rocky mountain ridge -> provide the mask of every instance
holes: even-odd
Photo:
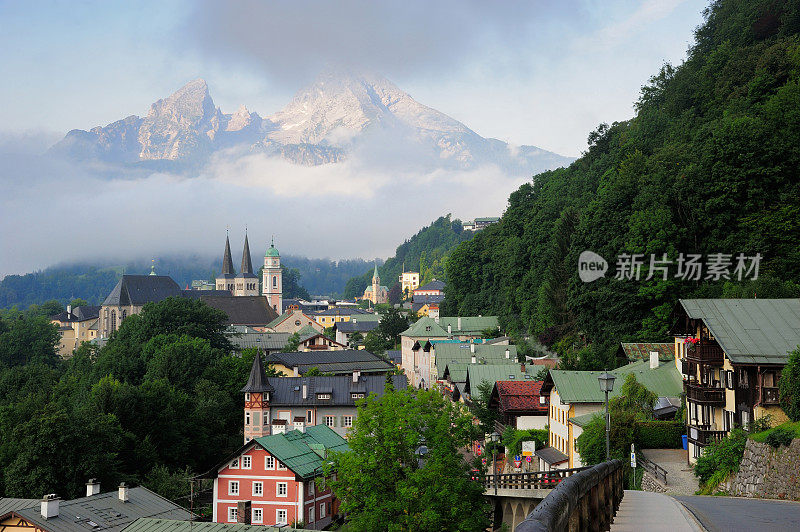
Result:
[[[522,176],[569,164],[572,159],[532,146],[511,147],[502,141],[482,137],[457,120],[418,102],[387,79],[369,74],[329,73],[322,75],[311,85],[299,91],[288,105],[266,119],[242,105],[232,114],[223,113],[214,103],[204,79],[193,80],[168,97],[153,103],[146,117],[131,116],[103,127],[70,131],[65,138],[51,148],[51,152],[78,160],[127,165],[168,162],[175,168],[198,166],[217,150],[234,147],[284,158],[298,164],[315,165],[341,162],[357,151],[397,151],[402,159],[423,162],[429,166],[472,170],[486,164],[497,165],[513,176]]]

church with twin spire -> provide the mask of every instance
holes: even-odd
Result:
[[[282,311],[282,273],[280,255],[272,242],[265,254],[261,283],[258,275],[254,274],[247,233],[246,233],[243,248],[240,272],[237,274],[234,268],[230,248],[229,238],[226,234],[226,240],[221,272],[216,278],[216,290],[222,290],[230,292],[234,296],[265,296],[270,306],[280,315]]]

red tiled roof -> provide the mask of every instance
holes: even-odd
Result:
[[[500,408],[503,412],[516,411],[528,411],[547,412],[549,407],[549,402],[540,403],[540,393],[543,381],[497,381],[496,385],[500,402]]]

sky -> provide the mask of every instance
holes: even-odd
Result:
[[[365,169],[355,161],[332,168],[298,168],[281,161],[257,159],[217,160],[194,179],[157,173],[131,180],[85,173],[83,169],[39,159],[38,155],[72,129],[87,129],[135,114],[143,117],[151,104],[198,76],[207,80],[214,102],[228,113],[242,104],[266,117],[286,105],[294,93],[330,64],[381,72],[417,100],[459,120],[478,133],[517,145],[528,144],[576,158],[586,147],[586,137],[600,123],[631,118],[639,89],[665,62],[682,62],[707,2],[694,0],[592,1],[552,1],[406,0],[400,3],[365,0],[269,2],[251,0],[211,1],[0,1],[0,154],[0,223],[16,230],[0,234],[0,275],[29,271],[62,261],[110,255],[155,254],[171,250],[216,250],[227,226],[240,233],[246,223],[258,242],[277,232],[292,253],[335,257],[384,257],[423,225],[448,212],[464,217],[499,214],[519,181],[502,180],[488,192],[482,184],[493,171],[421,174],[398,168]],[[96,229],[94,238],[77,238],[63,223]],[[401,204],[393,200],[410,185],[426,192]],[[267,186],[253,176],[277,175]],[[434,207],[416,201],[435,196]]]

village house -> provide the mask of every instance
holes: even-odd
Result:
[[[541,394],[542,381],[534,380],[500,380],[495,383],[489,402],[488,407],[498,413],[499,423],[505,426],[509,426],[519,430],[544,429],[548,423],[549,404],[548,397]]]
[[[418,297],[433,296],[444,297],[445,282],[434,279],[424,285],[420,286],[413,290],[413,301],[418,301]]]
[[[384,394],[387,378],[383,375],[362,375],[357,371],[345,376],[293,377],[266,377],[261,357],[255,356],[248,382],[241,390],[245,397],[244,428],[245,443],[258,437],[319,425],[325,425],[344,437],[357,416],[357,402],[373,393],[380,397]],[[404,375],[395,375],[390,378],[395,389],[402,389],[408,385]]]
[[[360,316],[352,316],[351,321],[344,321],[337,323],[333,326],[336,334],[336,341],[345,345],[350,345],[350,338],[357,333],[365,338],[368,333],[378,328],[379,324],[379,319],[364,319]],[[371,318],[373,315],[365,315]]]
[[[299,331],[305,327],[309,326],[321,333],[325,328],[315,320],[314,317],[299,309],[290,308],[280,316],[267,324],[267,328],[275,332],[287,333],[292,334]]]
[[[76,348],[79,347],[82,342],[89,341],[97,337],[98,329],[98,319],[101,307],[99,306],[81,306],[73,307],[68,304],[66,311],[51,317],[51,322],[55,324],[59,327],[60,340],[58,348],[58,354],[63,358],[67,358],[71,356]]]
[[[379,321],[380,316],[367,310],[356,307],[344,307],[334,306],[334,307],[322,310],[315,311],[310,314],[316,322],[324,328],[331,327],[339,323],[343,323],[350,322],[354,320],[369,321]]]
[[[285,348],[290,334],[287,332],[262,332],[251,327],[238,325],[240,326],[230,326],[226,329],[225,334],[229,342],[234,346],[234,350],[240,353],[246,349],[255,349],[262,354],[266,354],[283,351]]]
[[[576,449],[576,442],[582,431],[582,427],[588,418],[582,416],[600,413],[604,410],[605,395],[600,388],[598,377],[603,371],[550,370],[543,383],[540,393],[549,397],[548,423],[549,427],[549,447],[542,450],[542,457],[537,450],[543,469],[582,467],[583,463]],[[625,365],[610,372],[616,376],[615,388],[609,395],[610,399],[619,395],[624,380],[629,375],[634,375],[637,381],[658,396],[679,401],[683,388],[681,375],[676,369],[673,361],[661,364],[657,353],[653,353],[649,361],[641,361]],[[576,424],[575,419],[585,422]]]
[[[517,347],[512,345],[494,345],[475,341],[467,343],[447,340],[443,341],[434,340],[420,347],[422,351],[419,356],[424,359],[426,349],[430,351],[432,360],[431,375],[432,381],[438,384],[442,390],[454,400],[464,400],[467,375],[467,369],[472,365],[508,365],[517,366]]]
[[[414,290],[419,286],[420,278],[419,272],[407,272],[403,271],[399,276],[398,281],[401,286],[401,290],[405,299],[412,295]]]
[[[301,521],[310,526],[323,528],[329,525],[333,516],[338,512],[338,504],[330,488],[326,486],[322,468],[329,451],[348,451],[346,440],[325,425],[305,427],[283,433],[257,437],[247,443],[200,478],[213,478],[213,521],[217,523],[241,523],[271,525],[284,525]]]
[[[187,510],[142,486],[130,487],[123,483],[113,491],[101,493],[99,482],[91,478],[87,483],[87,496],[71,500],[62,500],[55,494],[46,495],[41,499],[16,499],[0,498],[0,529],[4,532],[85,532],[89,531],[120,532],[139,518],[153,517],[177,520],[189,520],[191,515]]]
[[[770,415],[774,424],[788,420],[779,403],[778,384],[783,366],[787,363],[789,355],[800,343],[800,299],[681,299],[674,312],[672,333],[675,337],[676,366],[683,375],[687,406],[688,442],[688,459],[693,464],[706,446],[728,434],[734,426],[747,427],[752,421]]]
[[[329,351],[345,349],[347,346],[336,341],[324,335],[311,326],[305,326],[297,332],[299,339],[298,351],[305,351],[317,350],[321,351]]]

